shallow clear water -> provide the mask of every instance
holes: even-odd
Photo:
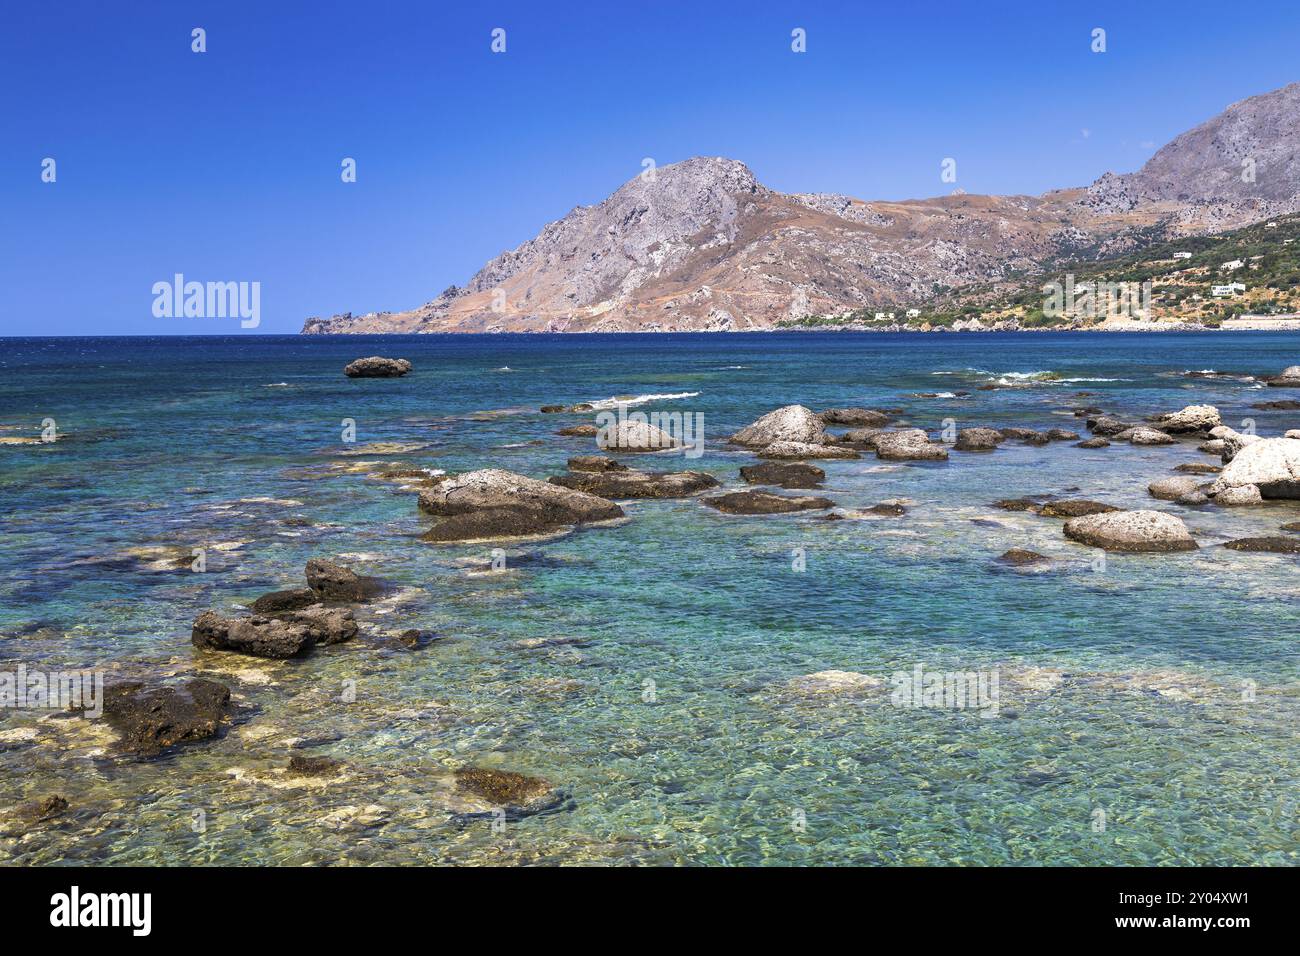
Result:
[[[1300,341],[1286,334],[734,335],[0,340],[0,436],[36,435],[47,416],[67,438],[49,445],[0,445],[0,668],[85,666],[160,679],[203,673],[229,683],[244,712],[223,736],[146,764],[118,759],[98,723],[0,710],[0,810],[56,792],[72,807],[56,824],[0,832],[0,861],[151,863],[1293,864],[1297,858],[1297,559],[1237,553],[1215,545],[1300,519],[1300,503],[1230,510],[1152,502],[1144,488],[1182,462],[1213,462],[1189,443],[1157,448],[1018,445],[933,465],[828,462],[825,494],[847,509],[905,497],[911,508],[903,519],[723,516],[692,499],[627,503],[629,522],[507,548],[507,571],[486,574],[490,545],[427,545],[414,492],[367,475],[376,462],[458,471],[493,466],[544,478],[592,443],[553,433],[588,416],[540,415],[537,406],[629,395],[699,393],[637,407],[704,413],[707,454],[684,465],[709,471],[731,488],[752,456],[722,443],[737,428],[781,404],[897,406],[914,426],[1017,425],[1082,429],[1068,407],[1093,404],[1126,418],[1209,401],[1235,426],[1249,416],[1265,436],[1300,425],[1300,412],[1255,411],[1251,403],[1294,396],[1244,380],[1182,378],[1189,368],[1267,375],[1300,361]],[[299,587],[309,557],[336,556],[395,585],[393,596],[357,614],[370,627],[431,629],[445,638],[418,652],[391,652],[359,639],[287,664],[194,650],[188,626],[207,607],[229,612],[271,588]],[[1045,492],[1180,513],[1203,546],[1195,554],[1108,557],[1064,540],[1059,520],[991,509],[993,499]],[[932,671],[1000,670],[1001,715],[890,706],[888,695],[800,695],[786,681],[830,668],[887,678],[920,663]],[[449,772],[465,763],[521,771],[551,779],[572,798],[565,810],[506,824],[453,817]],[[409,357],[416,371],[402,380],[346,380],[342,365],[369,353]],[[289,780],[281,770],[294,751],[342,758],[349,771],[318,783]],[[1046,572],[1014,572],[990,563],[1009,547],[1029,547],[1057,559]],[[151,549],[209,548],[206,574],[167,566]],[[977,390],[1012,373],[1051,372],[1057,377],[1017,389]],[[582,636],[586,646],[519,650],[519,639]],[[353,453],[373,441],[424,446],[402,452]],[[357,444],[340,442],[342,420],[355,419]],[[967,391],[967,398],[914,398],[914,393]],[[806,553],[806,572],[791,569],[795,548]],[[1070,675],[1042,683],[1033,667]]]

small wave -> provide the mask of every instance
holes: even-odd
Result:
[[[263,387],[289,387],[289,383],[285,382],[279,382],[277,383],[272,383],[264,384]]]
[[[733,365],[731,366],[723,366],[718,370],[740,370],[752,368],[750,366],[738,365]]]
[[[514,370],[508,366],[503,366],[496,369],[494,371],[503,372],[510,372]]]
[[[1073,377],[1059,379],[1059,381],[1066,383],[1096,383],[1115,382],[1132,381],[1128,379],[1099,377]]]
[[[700,392],[683,392],[681,393],[656,393],[625,397],[616,397],[590,402],[593,410],[615,409],[620,405],[633,406],[658,401],[665,401],[696,397]]]

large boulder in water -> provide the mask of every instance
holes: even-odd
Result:
[[[1263,499],[1300,499],[1300,441],[1286,438],[1258,439],[1242,447],[1224,467],[1210,490],[1210,494],[1216,497],[1231,489],[1255,486]]]
[[[957,433],[956,440],[953,446],[955,450],[964,451],[988,451],[995,450],[1005,438],[1001,431],[992,428],[982,427],[961,428]]]
[[[198,648],[235,652],[251,656],[275,659],[287,659],[305,654],[315,646],[316,639],[312,629],[303,624],[259,615],[242,618],[225,618],[210,610],[204,612],[194,621],[192,629],[192,643]]]
[[[903,429],[877,434],[873,439],[878,458],[885,460],[948,460],[948,450],[941,445],[931,443],[926,432],[921,429]]]
[[[1162,512],[1140,510],[1136,511],[1118,511],[1075,518],[1065,522],[1064,535],[1072,540],[1109,551],[1128,552],[1170,552],[1195,550],[1198,546],[1191,536],[1184,522],[1176,516]]]
[[[1172,501],[1188,501],[1201,495],[1200,484],[1197,479],[1187,475],[1181,475],[1159,479],[1149,484],[1148,492],[1153,498]],[[1198,501],[1205,501],[1204,497],[1200,497]]]
[[[797,442],[815,445],[827,444],[822,419],[808,408],[801,405],[789,405],[768,413],[732,436],[731,441],[736,444],[752,447],[766,447],[777,442]]]
[[[625,514],[618,505],[601,497],[498,469],[484,469],[448,478],[420,492],[420,509],[442,518],[424,538],[433,541],[461,541],[530,536],[555,532],[569,526],[620,518]]]
[[[1189,405],[1178,411],[1157,416],[1152,419],[1154,425],[1160,430],[1169,434],[1207,434],[1211,429],[1222,425],[1220,414],[1217,408],[1211,405]]]
[[[1300,365],[1296,365],[1285,368],[1279,376],[1265,378],[1264,381],[1267,385],[1277,387],[1295,387],[1300,388]]]
[[[403,359],[396,359],[377,356],[356,359],[347,365],[344,370],[345,375],[349,377],[400,377],[410,372],[413,367],[410,361]]]

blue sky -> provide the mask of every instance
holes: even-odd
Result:
[[[1138,168],[1156,147],[1239,99],[1296,81],[1300,5],[1142,2],[866,3],[658,3],[210,2],[52,2],[11,7],[0,40],[0,334],[228,334],[240,332],[238,319],[154,318],[152,285],[179,272],[192,280],[261,282],[261,326],[244,334],[296,332],[306,316],[418,306],[579,204],[596,203],[638,172],[644,156],[663,164],[695,155],[725,155],[746,161],[767,186],[786,191],[836,191],[870,199],[922,197],[951,190],[938,179],[943,157],[957,159],[958,185],[970,192],[1036,193]],[[340,181],[342,158],[357,160],[357,183]],[[192,28],[207,30],[207,53],[191,52]],[[491,30],[506,29],[506,54],[491,53]],[[792,53],[790,32],[807,30],[807,53]],[[57,182],[41,182],[43,158],[57,160]],[[1089,49],[1095,27],[1106,29],[1107,52]]]

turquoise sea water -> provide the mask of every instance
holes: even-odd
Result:
[[[1231,510],[1153,502],[1145,486],[1183,462],[1215,462],[1188,443],[1156,448],[1006,445],[994,454],[953,454],[946,464],[827,461],[825,493],[851,516],[726,517],[691,499],[626,503],[627,523],[506,547],[506,571],[490,571],[490,545],[428,545],[414,491],[371,476],[385,465],[458,471],[493,466],[545,478],[593,442],[554,433],[591,415],[540,415],[539,405],[663,394],[637,409],[703,413],[708,448],[699,460],[655,456],[653,468],[703,468],[734,489],[752,455],[723,443],[738,428],[780,405],[900,407],[905,423],[1083,428],[1067,409],[1092,404],[1123,418],[1212,402],[1235,427],[1249,417],[1264,436],[1300,426],[1300,412],[1260,411],[1252,403],[1298,396],[1248,380],[1300,362],[1300,340],[1286,334],[694,335],[0,340],[0,437],[36,436],[48,416],[66,438],[48,445],[0,444],[0,669],[90,667],[163,681],[202,673],[230,684],[242,713],[222,737],[144,764],[116,758],[100,724],[0,710],[0,811],[57,792],[71,805],[56,824],[0,831],[0,862],[220,863],[1051,864],[1293,864],[1297,861],[1298,569],[1296,558],[1232,552],[1217,545],[1300,519],[1300,502]],[[357,614],[370,631],[424,627],[443,638],[416,653],[387,650],[363,639],[284,664],[193,649],[188,626],[207,607],[230,613],[267,590],[300,586],[307,559],[334,556],[392,584],[390,596]],[[1194,554],[1097,556],[1062,537],[1060,520],[993,510],[994,499],[1042,493],[1178,512],[1203,546]],[[891,706],[887,693],[811,695],[788,688],[789,680],[830,668],[884,678],[921,664],[929,671],[1000,671],[1001,714]],[[524,772],[550,779],[570,797],[561,811],[506,823],[456,817],[448,774],[466,763]],[[346,380],[342,365],[370,353],[409,357],[416,371],[401,380]],[[340,757],[348,773],[315,783],[287,778],[281,768],[297,752]],[[1008,571],[991,561],[1010,547],[1028,547],[1056,559],[1040,572]],[[904,518],[863,520],[850,512],[892,497],[910,501]],[[521,650],[516,641],[579,636],[584,644]],[[208,550],[205,574],[175,563],[197,546]],[[1179,373],[1208,368],[1243,377],[1194,380]],[[356,443],[341,442],[343,420],[355,421]]]

